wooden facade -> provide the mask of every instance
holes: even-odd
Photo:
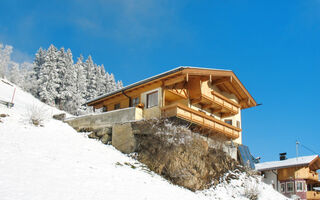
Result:
[[[132,106],[137,106],[143,110],[143,114],[145,119],[157,117],[176,117],[197,125],[213,133],[217,133],[234,140],[238,143],[241,143],[241,109],[253,107],[258,105],[240,81],[232,71],[207,69],[201,68],[181,67],[128,86],[115,92],[104,95],[86,103],[96,109],[104,108],[105,111],[109,111],[120,108],[120,109]],[[152,107],[148,106],[148,102],[155,101],[157,97],[157,102],[152,102]],[[152,92],[158,94],[150,96]]]

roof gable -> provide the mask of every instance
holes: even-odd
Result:
[[[269,162],[259,163],[255,165],[256,169],[256,170],[261,171],[271,170],[284,168],[288,168],[298,166],[309,166],[311,170],[316,170],[320,168],[320,163],[319,165],[320,160],[318,155],[313,155],[311,156],[306,156],[302,157],[292,158],[286,160],[278,161],[273,161]]]
[[[253,98],[246,89],[237,77],[232,71],[228,70],[211,69],[207,68],[189,67],[179,67],[172,70],[162,73],[132,84],[120,89],[107,94],[102,95],[86,102],[89,106],[102,101],[116,95],[142,87],[146,84],[150,84],[152,82],[173,80],[181,75],[185,76],[187,81],[189,76],[200,76],[202,81],[209,80],[216,84],[219,89],[228,93],[234,93],[240,101],[242,108],[246,108],[256,106],[257,104]]]

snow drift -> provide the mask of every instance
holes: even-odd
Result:
[[[257,178],[248,177],[243,174],[239,174],[237,179],[223,182],[216,187],[204,191],[194,192],[171,184],[161,177],[152,172],[142,164],[116,150],[111,146],[88,138],[86,134],[78,133],[65,123],[52,119],[51,115],[62,112],[42,103],[17,87],[14,103],[16,105],[10,109],[0,104],[0,114],[8,114],[9,116],[1,118],[0,127],[0,199],[31,199],[35,200],[50,199],[75,199],[79,200],[96,199],[212,199],[249,199],[246,195],[246,188],[250,185],[256,189],[259,199],[286,199],[274,190],[270,186],[263,183]],[[31,107],[40,108],[45,114],[43,127],[30,124],[28,113]],[[13,87],[5,83],[0,78],[0,99],[10,101],[13,91]]]

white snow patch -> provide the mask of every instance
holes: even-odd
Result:
[[[4,113],[11,115],[1,119],[0,126],[0,196],[2,200],[16,199],[23,200],[40,200],[75,199],[79,200],[98,199],[152,199],[156,200],[171,199],[197,200],[208,199],[247,199],[243,196],[244,190],[242,185],[253,184],[260,192],[259,199],[286,199],[260,180],[256,181],[249,178],[241,178],[245,175],[240,175],[239,180],[232,180],[229,184],[223,183],[214,188],[203,191],[195,192],[173,185],[156,174],[145,170],[142,164],[118,151],[109,145],[105,145],[95,140],[88,139],[85,133],[78,133],[65,123],[51,118],[52,114],[62,112],[39,101],[29,94],[17,88],[14,102],[15,106],[10,109],[0,104],[0,114]],[[41,107],[47,110],[47,118],[43,127],[37,127],[29,123],[25,116],[31,106]],[[6,84],[0,80],[0,99],[10,101],[13,93],[14,87]],[[138,166],[137,169],[131,166]]]

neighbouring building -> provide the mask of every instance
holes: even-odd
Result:
[[[130,120],[135,120],[165,117],[178,119],[196,126],[201,127],[202,133],[208,137],[213,138],[220,136],[228,141],[232,140],[235,144],[242,144],[241,110],[256,106],[256,102],[244,86],[233,72],[228,70],[223,70],[189,67],[180,67],[169,71],[146,79],[130,85],[118,90],[98,97],[87,102],[87,106],[92,106],[96,109],[101,109],[105,112],[113,113],[116,110],[127,110],[129,114],[122,117],[114,116],[114,122],[121,122],[125,118],[127,121],[130,114]]]
[[[275,189],[290,198],[295,196],[303,200],[320,200],[320,193],[318,190],[320,185],[318,172],[316,172],[320,167],[320,160],[318,155],[299,157],[277,161],[268,162],[260,163],[255,165],[256,170],[260,171],[263,176],[263,180],[265,183],[273,185],[274,189]]]

